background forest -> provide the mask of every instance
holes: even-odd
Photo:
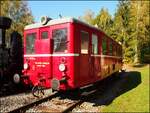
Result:
[[[150,1],[144,1],[140,0],[136,1],[119,1],[116,12],[114,16],[112,18],[107,9],[104,8],[100,9],[99,14],[95,16],[94,17],[94,12],[90,11],[92,10],[87,10],[83,16],[79,18],[89,23],[90,24],[95,25],[102,30],[111,37],[122,44],[123,50],[123,62],[126,63],[135,63],[135,64],[139,63],[143,63],[145,62],[150,63],[150,8],[149,10],[150,5]]]
[[[79,19],[80,19],[92,25],[96,25],[99,29],[103,30],[106,34],[122,44],[123,50],[123,62],[126,63],[149,63],[150,61],[150,11],[149,9],[150,5],[150,1],[145,1],[139,0],[137,1],[119,1],[115,15],[113,17],[109,14],[108,10],[104,8],[100,9],[99,13],[96,15],[94,15],[94,12],[90,9],[86,11],[85,12]],[[23,30],[25,25],[29,24],[34,22],[34,19],[30,10],[28,7],[27,1],[15,1],[11,2],[7,0],[3,1],[0,1],[0,15],[10,17],[13,21],[13,23],[11,27],[12,28],[7,31],[7,40],[9,40],[10,33],[14,30],[19,32],[19,33],[23,34]]]

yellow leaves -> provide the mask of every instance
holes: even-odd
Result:
[[[3,16],[10,17],[12,20],[12,24],[10,29],[8,31],[7,29],[6,36],[7,40],[6,38],[7,41],[9,37],[10,39],[10,35],[12,31],[18,31],[22,36],[23,34],[23,32],[24,26],[33,22],[33,17],[30,10],[28,8],[27,3],[28,2],[19,0],[17,1],[4,0],[2,1],[1,2],[1,8],[0,13],[1,11],[1,16]]]

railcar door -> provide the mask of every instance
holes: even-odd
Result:
[[[80,84],[83,85],[88,84],[90,80],[89,77],[90,66],[90,62],[91,62],[89,49],[90,35],[88,32],[84,31],[80,31],[80,39],[81,41],[80,46],[81,44],[80,48],[81,46],[80,55],[80,78],[79,76],[80,80]]]
[[[51,75],[52,75],[51,72],[51,50],[50,46],[51,48],[50,31],[49,33],[50,29],[51,28],[47,27],[45,28],[40,28],[39,31],[39,37],[41,37],[37,40],[36,41],[36,53],[38,57],[36,64],[36,65],[38,69],[38,75],[39,79],[45,80],[44,81],[44,82],[46,86],[46,87],[50,87]]]
[[[96,81],[98,77],[99,80],[101,74],[100,73],[100,61],[101,63],[100,58],[98,54],[98,35],[96,34],[92,34],[92,41],[91,39],[92,45],[90,49],[92,49],[91,52],[91,60],[90,67],[91,65],[90,69],[91,67],[90,71],[91,69],[90,74],[94,81],[94,78]]]

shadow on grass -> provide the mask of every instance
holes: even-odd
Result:
[[[137,87],[141,82],[141,73],[136,71],[133,71],[129,72],[119,73],[118,76],[112,76],[108,77],[105,79],[101,81],[96,83],[95,85],[90,87],[91,88],[86,88],[82,90],[74,91],[76,92],[72,91],[67,93],[66,91],[62,93],[61,91],[60,99],[64,99],[67,98],[73,100],[77,100],[82,99],[87,102],[94,103],[93,107],[94,106],[108,105],[111,104],[113,100],[117,98],[119,96]],[[100,89],[90,96],[91,97],[85,98],[80,98],[78,91],[80,91],[80,93],[94,90],[96,89]]]
[[[94,106],[107,105],[111,104],[114,99],[123,94],[137,87],[141,82],[141,73],[136,71],[132,71],[130,72],[126,72],[123,74],[119,74],[119,76],[117,77],[110,77],[103,81],[102,86],[104,85],[103,90],[99,92],[98,93],[96,99],[94,99],[91,101],[89,102],[94,103],[95,103]]]

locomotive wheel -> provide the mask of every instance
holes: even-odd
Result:
[[[38,98],[43,96],[44,94],[44,88],[40,86],[37,85],[32,88],[32,92],[33,96],[38,97]]]
[[[20,82],[20,75],[17,73],[15,73],[13,77],[13,81],[15,84],[19,84]]]

